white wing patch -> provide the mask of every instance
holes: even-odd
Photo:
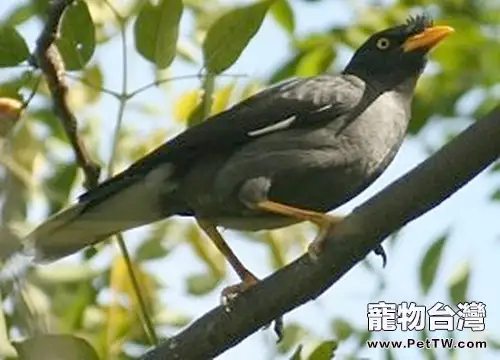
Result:
[[[329,109],[334,105],[330,104],[327,104],[329,105],[326,105],[314,111],[314,113],[317,113],[328,110]]]
[[[249,132],[248,133],[249,136],[258,136],[269,133],[288,128],[296,119],[295,115],[292,116],[275,124],[266,127]]]

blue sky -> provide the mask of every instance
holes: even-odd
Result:
[[[483,173],[443,204],[405,227],[393,246],[387,246],[389,261],[386,269],[381,269],[379,260],[370,255],[371,262],[383,276],[387,287],[382,293],[373,298],[377,278],[361,265],[351,271],[320,298],[301,307],[285,317],[287,323],[298,321],[319,337],[330,338],[330,320],[338,316],[345,317],[362,329],[366,329],[366,305],[369,300],[391,302],[414,301],[420,304],[433,305],[437,300],[447,303],[446,290],[450,278],[468,261],[471,265],[472,273],[469,295],[470,299],[485,302],[487,311],[487,333],[500,338],[500,309],[496,306],[500,299],[500,290],[491,283],[492,274],[499,273],[498,253],[500,233],[498,225],[498,205],[489,203],[488,198],[498,184],[498,179]],[[186,298],[184,279],[187,274],[204,271],[204,266],[198,262],[193,252],[187,245],[182,245],[164,261],[151,267],[160,278],[165,274],[165,282],[169,284],[162,297],[169,306],[182,309],[196,318],[217,304],[219,289],[202,298]],[[339,209],[336,213],[346,213],[355,206],[428,157],[428,149],[437,149],[442,143],[444,134],[461,130],[469,124],[466,120],[453,122],[439,122],[428,127],[416,138],[407,140],[393,163],[377,182],[357,198]],[[287,36],[268,18],[241,58],[228,72],[247,75],[251,78],[263,78],[288,55]],[[335,22],[347,22],[356,17],[342,1],[324,1],[313,6],[294,1],[297,18],[297,32],[302,33],[320,31]],[[165,91],[151,90],[135,99],[135,104],[145,99],[165,110],[165,117],[150,119],[131,111],[126,113],[124,121],[141,132],[163,126],[171,126],[169,103],[184,91],[198,85],[197,81],[175,82],[165,100]],[[451,233],[434,287],[425,299],[419,291],[417,270],[424,252],[432,241],[447,230]],[[245,240],[237,234],[227,231],[225,236],[244,263],[262,278],[270,273],[267,248]],[[241,344],[222,355],[219,359],[272,359],[274,336],[271,331],[262,331],[255,334]],[[100,49],[96,56],[103,65],[107,88],[119,89],[121,85],[121,73],[116,64],[119,59],[120,44],[114,42]],[[130,90],[151,80],[150,67],[134,53],[132,39],[129,35],[129,76]],[[90,111],[100,117],[104,136],[110,135],[116,116],[117,102],[104,96],[102,101]],[[32,47],[39,30],[39,24],[31,21],[20,29]],[[460,353],[460,358],[494,359],[495,355],[489,351],[473,350]],[[176,63],[170,72],[175,75],[195,74],[197,69]],[[395,351],[399,358],[420,359],[420,353],[412,350]],[[4,0],[0,12],[0,18],[4,17],[18,1]],[[383,335],[399,341],[418,334],[395,333]],[[381,359],[381,352],[366,349],[362,355],[370,359]],[[344,344],[339,350],[339,358],[348,354],[352,344]],[[187,34],[192,20],[184,17],[181,32]],[[126,236],[133,247],[136,238],[140,230],[129,232]],[[462,339],[481,338],[484,334],[463,333]],[[237,277],[232,272],[224,286],[237,282]],[[109,154],[109,149],[102,148],[103,159]],[[348,60],[341,58],[340,63]]]

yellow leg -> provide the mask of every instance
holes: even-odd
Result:
[[[228,245],[219,232],[214,224],[201,219],[197,219],[197,223],[204,232],[211,240],[218,249],[224,256],[241,279],[242,283],[235,286],[234,290],[244,291],[258,282],[258,279],[247,269],[237,257]]]
[[[319,229],[318,233],[309,246],[308,251],[313,258],[317,257],[323,248],[325,238],[333,227],[340,223],[343,219],[343,217],[337,216],[333,216],[313,211],[297,208],[287,205],[268,200],[256,203],[256,208],[270,212],[298,219],[304,221],[309,221],[317,225]]]
[[[225,257],[241,279],[241,283],[225,288],[222,292],[222,302],[225,304],[232,299],[256,284],[260,280],[252,274],[242,263],[237,257],[223,238],[213,223],[197,218],[197,223],[204,232],[212,241]],[[281,341],[283,334],[283,323],[282,316],[274,320],[274,330],[278,337],[278,341]]]

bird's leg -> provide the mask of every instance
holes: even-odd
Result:
[[[223,290],[221,295],[223,303],[226,303],[240,294],[258,283],[259,279],[246,268],[230,248],[214,224],[208,221],[196,218],[199,226],[224,256],[241,279],[241,283],[227,287]],[[278,341],[282,340],[283,332],[283,321],[281,317],[274,320],[275,325],[274,329],[278,337]]]
[[[308,251],[312,258],[317,258],[322,250],[324,245],[324,241],[331,229],[342,221],[344,217],[328,215],[318,212],[302,209],[283,204],[268,200],[264,200],[256,204],[255,207],[259,209],[278,214],[294,218],[303,221],[309,221],[317,225],[319,229],[318,233],[315,238],[310,244],[308,248]]]
[[[218,249],[224,256],[238,275],[242,282],[241,283],[224,290],[223,295],[226,293],[230,297],[231,293],[230,289],[233,289],[232,294],[242,292],[254,285],[259,281],[242,263],[234,253],[223,238],[213,223],[201,219],[197,219],[198,225],[211,240]]]

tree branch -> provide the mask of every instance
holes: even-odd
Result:
[[[53,100],[53,108],[56,115],[60,118],[66,133],[74,151],[78,165],[81,167],[85,174],[85,184],[88,189],[97,186],[100,172],[100,167],[92,161],[87,151],[83,142],[78,135],[76,118],[69,107],[68,100],[68,87],[65,78],[65,65],[57,48],[54,44],[57,38],[62,17],[66,9],[73,4],[74,0],[55,0],[49,10],[48,17],[43,30],[37,41],[37,45],[32,57],[31,62],[41,69],[47,81]]]
[[[482,120],[475,123],[427,160],[354,210],[330,235],[323,253],[317,261],[312,261],[306,254],[270,276],[234,300],[227,306],[219,306],[201,317],[180,333],[143,355],[142,360],[179,359],[203,359],[212,358],[237,344],[248,336],[276,318],[318,296],[331,286],[375,248],[391,233],[440,204],[477,175],[500,156],[500,105]]]

